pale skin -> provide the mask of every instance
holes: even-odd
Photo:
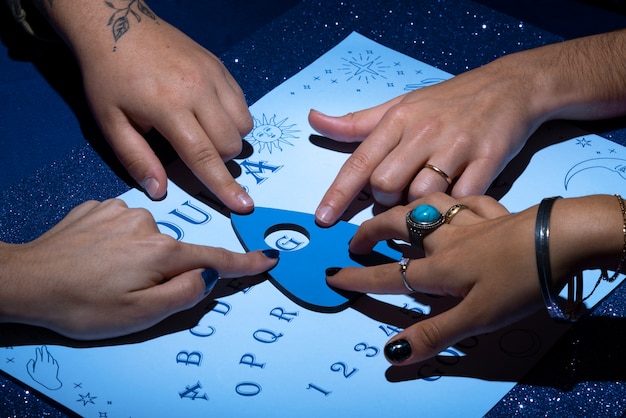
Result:
[[[543,308],[543,304],[535,259],[534,237],[537,206],[512,215],[495,200],[486,196],[455,198],[443,193],[436,193],[405,206],[397,206],[363,223],[359,228],[350,243],[350,250],[358,254],[367,254],[378,241],[390,239],[409,240],[405,217],[407,212],[421,203],[431,204],[444,214],[451,205],[461,202],[470,208],[458,212],[449,224],[445,224],[424,238],[425,257],[412,260],[409,264],[406,275],[408,282],[415,291],[439,295],[449,295],[463,298],[458,304],[447,311],[425,319],[407,328],[391,339],[390,343],[403,339],[409,342],[411,348],[409,357],[393,364],[406,365],[430,358],[465,338],[501,328]],[[580,269],[602,268],[616,269],[624,243],[623,226],[624,220],[617,199],[609,195],[594,195],[580,198],[557,200],[553,207],[550,224],[550,259],[554,285],[558,289],[564,286],[569,276]],[[409,294],[403,283],[398,262],[366,268],[344,268],[326,279],[330,286],[367,293]]]
[[[11,322],[41,326],[76,339],[96,339],[120,336],[145,329],[175,313],[192,307],[206,297],[206,286],[201,274],[205,268],[215,269],[222,278],[256,275],[273,268],[278,260],[267,257],[260,251],[241,254],[217,248],[187,244],[160,233],[150,213],[143,209],[128,209],[122,200],[112,199],[104,202],[88,201],[76,207],[59,223],[36,240],[23,244],[0,243],[0,322]]]
[[[244,135],[252,128],[252,120],[240,87],[217,58],[175,28],[160,19],[141,0],[41,0],[36,3],[75,54],[81,69],[86,93],[92,112],[104,135],[126,169],[153,199],[165,196],[167,183],[165,169],[141,134],[154,128],[168,139],[182,159],[202,182],[233,211],[244,213],[253,210],[253,201],[229,174],[224,162],[240,153]],[[87,202],[74,209],[56,226],[36,240],[23,244],[0,243],[0,322],[14,322],[45,327],[72,338],[93,339],[114,337],[146,329],[174,313],[192,307],[205,297],[207,288],[201,274],[207,268],[225,278],[258,274],[272,268],[278,261],[259,252],[239,254],[222,249],[185,244],[159,232],[151,215],[143,209],[128,209],[119,199],[102,202]]]
[[[324,227],[335,223],[364,186],[371,183],[374,199],[385,206],[411,201],[437,191],[448,191],[454,198],[482,194],[504,167],[522,148],[531,134],[544,122],[555,119],[589,120],[609,118],[626,113],[626,29],[546,46],[509,55],[443,82],[411,92],[375,107],[338,117],[327,116],[316,110],[309,112],[310,125],[323,135],[341,142],[362,142],[343,166],[316,210],[316,221]],[[454,182],[450,187],[445,179],[433,170],[423,168],[427,162],[443,170]]]
[[[153,128],[164,136],[195,175],[231,210],[242,213],[250,212],[253,208],[253,200],[231,176],[224,163],[238,154],[242,147],[242,139],[252,128],[253,122],[240,87],[220,61],[213,55],[183,33],[155,15],[143,1],[113,0],[49,0],[37,2],[40,8],[74,53],[82,71],[85,90],[93,114],[107,140],[126,169],[149,196],[155,199],[162,198],[166,194],[167,181],[165,169],[142,135]],[[121,23],[126,16],[126,29]]]

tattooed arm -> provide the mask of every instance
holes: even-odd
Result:
[[[162,165],[142,135],[154,128],[167,138],[181,158],[201,181],[230,208],[237,212],[250,212],[254,206],[252,200],[231,176],[223,162],[237,155],[241,150],[242,138],[252,127],[252,120],[240,87],[220,61],[213,55],[181,32],[158,17],[143,0],[37,0],[37,5],[75,54],[82,72],[86,94],[94,116],[107,140],[126,169],[151,197],[157,199],[165,195],[167,183],[166,174]]]

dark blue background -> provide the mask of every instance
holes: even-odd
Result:
[[[318,57],[354,30],[388,46],[454,74],[479,66],[503,54],[569,38],[626,27],[625,17],[573,0],[554,0],[510,2],[492,0],[468,1],[390,1],[324,2],[285,0],[268,2],[228,1],[153,0],[148,2],[159,15],[220,56],[244,89],[250,104]],[[79,74],[68,51],[61,45],[35,42],[22,34],[11,21],[2,3],[0,11],[0,101],[2,108],[0,121],[0,240],[17,242],[32,239],[51,226],[72,207],[85,199],[114,197],[129,187],[128,180],[102,141],[84,102]],[[574,327],[535,370],[494,408],[492,416],[526,414],[620,416],[626,411],[624,383],[626,327],[623,322],[625,293],[622,286],[589,317]],[[0,378],[1,391],[0,416],[63,416],[60,411],[8,379]],[[589,129],[624,144],[624,123],[619,120],[608,123],[586,124]],[[476,23],[475,14],[490,24],[479,41],[468,42],[470,27]],[[411,34],[404,30],[411,21],[419,21],[425,44],[413,45]],[[523,30],[516,29],[521,21],[534,25],[525,25]]]

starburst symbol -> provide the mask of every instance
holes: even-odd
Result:
[[[345,62],[340,70],[344,72],[344,74],[348,76],[347,81],[352,79],[363,80],[367,83],[378,78],[386,79],[387,78],[384,74],[389,67],[388,65],[384,65],[380,56],[373,58],[369,55],[360,53],[351,55],[349,58],[341,58]]]

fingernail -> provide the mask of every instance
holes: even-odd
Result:
[[[247,207],[253,207],[254,203],[251,197],[246,193],[242,193],[237,196],[238,200],[241,205]]]
[[[410,343],[404,339],[400,339],[391,342],[386,345],[384,351],[386,357],[394,363],[398,363],[403,361],[407,359],[411,356],[412,351]]]
[[[273,249],[267,249],[261,251],[265,256],[271,259],[278,259],[280,254],[279,250]]]
[[[338,272],[342,270],[342,268],[335,267],[331,267],[326,269],[325,273],[327,277],[331,277],[338,273]]]
[[[333,214],[332,208],[328,206],[323,206],[318,208],[316,212],[316,218],[320,221],[325,224],[328,224],[332,222]]]
[[[141,184],[142,187],[148,194],[152,199],[158,198],[157,194],[159,187],[159,183],[156,179],[152,177],[147,177],[149,178],[144,179]]]
[[[216,270],[211,268],[208,268],[203,271],[201,275],[203,280],[205,284],[205,294],[206,294],[212,291],[212,290],[215,286],[219,278],[219,274]]]

